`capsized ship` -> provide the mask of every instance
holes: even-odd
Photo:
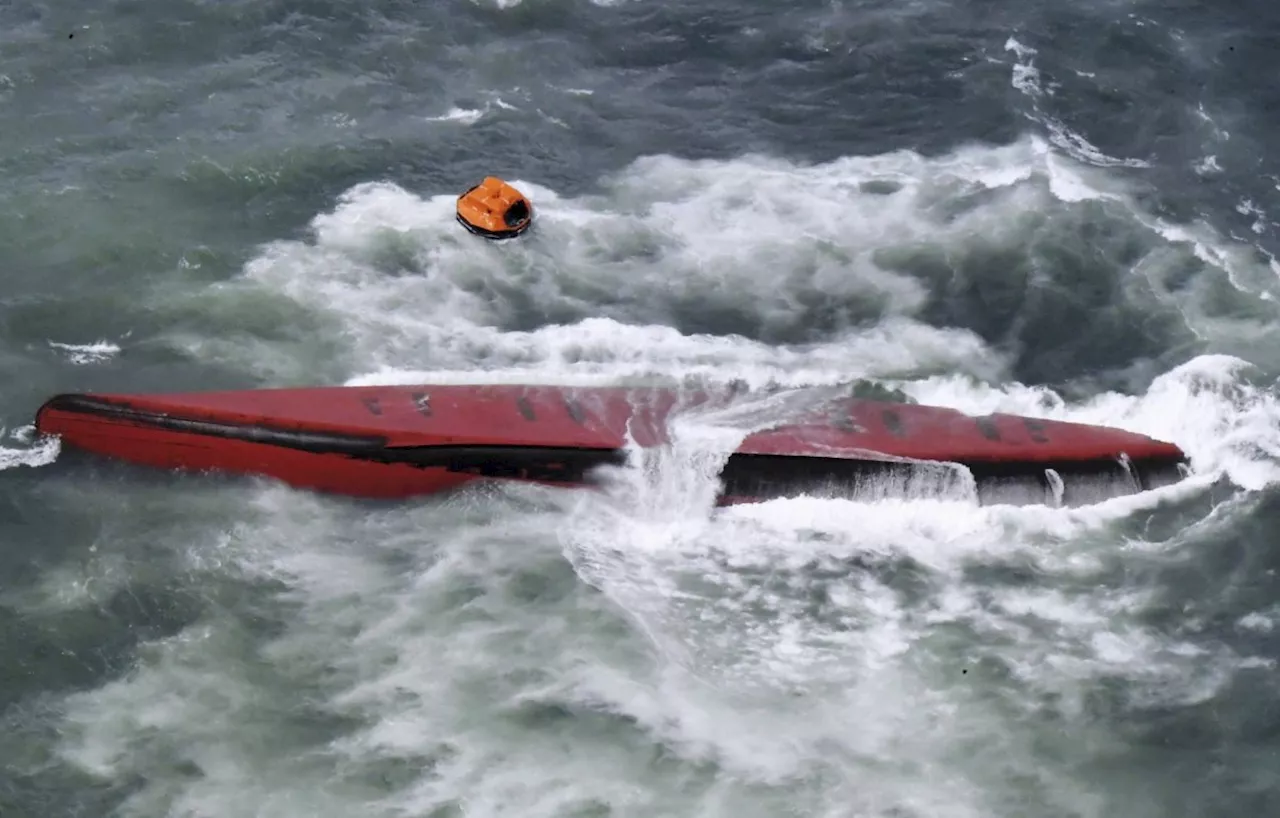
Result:
[[[64,447],[161,469],[203,470],[274,478],[300,488],[368,498],[401,498],[448,491],[479,480],[516,480],[560,486],[593,486],[604,467],[624,465],[632,447],[654,447],[669,442],[669,423],[677,413],[732,401],[732,396],[662,387],[426,384],[398,386],[284,388],[166,394],[59,394],[43,404],[35,419],[38,433],[59,436]],[[746,435],[720,471],[722,505],[807,493],[851,496],[875,487],[916,485],[933,475],[972,481],[980,501],[1076,505],[1178,482],[1186,474],[1185,455],[1176,445],[1119,429],[1001,414],[973,417],[951,409],[854,397],[821,395],[768,428]]]

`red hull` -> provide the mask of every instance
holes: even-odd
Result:
[[[478,478],[501,478],[569,485],[588,483],[594,466],[622,462],[629,435],[638,446],[658,446],[666,440],[667,421],[677,407],[729,398],[657,388],[596,388],[506,385],[423,385],[417,386],[329,387],[153,395],[63,395],[51,399],[38,411],[36,425],[40,433],[60,436],[68,446],[148,466],[265,475],[301,487],[364,497],[397,498],[448,490]],[[724,471],[725,495],[742,500],[775,496],[898,467],[901,460],[955,463],[968,467],[980,482],[1030,476],[1042,481],[1045,469],[1088,475],[1118,469],[1137,480],[1134,489],[1147,488],[1146,474],[1167,473],[1185,458],[1175,445],[1115,429],[1000,415],[975,418],[949,409],[842,397],[819,401],[784,423],[746,437]],[[1125,457],[1137,468],[1126,470],[1116,464]]]

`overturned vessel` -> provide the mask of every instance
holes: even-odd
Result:
[[[517,480],[561,486],[593,485],[602,467],[625,465],[630,450],[664,445],[670,438],[670,420],[692,409],[732,405],[736,396],[658,387],[575,387],[536,385],[423,385],[406,386],[322,387],[155,394],[61,394],[46,401],[36,415],[38,433],[58,436],[66,447],[163,469],[206,470],[274,478],[297,487],[362,497],[399,498],[451,490],[477,480]],[[967,481],[981,502],[1080,504],[1178,482],[1185,474],[1184,454],[1176,445],[1119,429],[1001,414],[973,417],[951,409],[852,397],[846,393],[794,404],[788,415],[744,437],[720,470],[721,505],[805,493],[855,497],[872,487],[903,486],[932,476]]]

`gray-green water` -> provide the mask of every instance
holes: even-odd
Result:
[[[220,2],[0,3],[0,363],[7,375],[0,421],[0,817],[21,816],[558,816],[820,816],[832,818],[1154,818],[1271,815],[1280,803],[1276,753],[1280,408],[1276,400],[1277,191],[1271,5],[879,3],[590,2]],[[623,474],[599,496],[522,488],[386,505],[315,496],[262,482],[148,472],[70,454],[28,435],[33,410],[52,392],[458,379],[596,382],[653,376],[814,385],[877,377],[923,401],[1115,424],[1179,442],[1197,472],[1182,486],[1081,509],[981,508],[959,501],[850,502],[798,498],[710,513],[712,451],[732,445],[732,434],[688,424],[677,448]],[[488,172],[514,180],[535,200],[538,228],[519,243],[484,244],[453,223],[453,196]]]

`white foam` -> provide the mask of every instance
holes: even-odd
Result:
[[[1032,97],[1044,95],[1040,83],[1040,74],[1032,59],[1037,53],[1036,49],[1025,46],[1013,37],[1009,37],[1005,44],[1005,50],[1014,52],[1018,59],[1013,65],[1012,82],[1013,87],[1025,94]]]
[[[1033,113],[1030,117],[1048,130],[1050,141],[1076,160],[1100,167],[1118,167],[1141,168],[1149,167],[1151,163],[1140,159],[1111,157],[1100,150],[1079,133],[1071,129],[1059,119],[1045,112],[1041,107],[1041,98],[1052,94],[1043,85],[1041,72],[1035,64],[1034,59],[1038,52],[1035,48],[1026,45],[1011,36],[1005,42],[1005,50],[1013,52],[1015,56],[1011,69],[1011,85],[1032,100]]]
[[[1046,586],[985,589],[977,594],[963,579],[966,567],[1024,561],[1041,577],[1088,577],[1100,571],[1099,559],[1071,543],[1135,513],[1151,496],[1084,509],[980,508],[971,503],[929,500],[864,503],[799,497],[740,507],[706,518],[687,481],[710,478],[695,460],[672,453],[664,473],[645,472],[606,501],[590,495],[561,535],[578,571],[634,619],[667,665],[654,692],[618,684],[617,676],[597,671],[584,680],[586,692],[633,717],[688,757],[711,760],[749,781],[779,781],[803,777],[823,762],[844,768],[861,804],[883,810],[901,808],[906,799],[957,815],[984,814],[983,778],[997,769],[1042,776],[1063,803],[1079,803],[1081,784],[1022,755],[1016,729],[999,714],[931,675],[928,643],[953,626],[975,627],[991,641],[980,653],[998,656],[1035,690],[1051,690],[1073,701],[1099,676],[1124,672],[1167,702],[1199,700],[1252,658],[1221,652],[1209,657],[1130,623],[1149,601],[1140,595],[1067,594]],[[903,561],[919,566],[939,596],[922,611],[911,608],[877,567]],[[961,762],[955,752],[975,735],[986,736],[986,750]],[[1023,631],[1028,617],[1044,623],[1049,635]],[[631,514],[599,514],[601,507],[634,509]],[[874,759],[875,775],[860,767],[858,759]],[[1192,679],[1181,678],[1188,663],[1198,668]],[[667,502],[648,503],[650,492]]]
[[[423,118],[428,121],[445,122],[455,122],[465,125],[472,125],[479,121],[485,114],[485,109],[477,109],[461,108],[456,106],[450,108],[446,113],[435,116],[427,116]]]
[[[1236,210],[1243,215],[1253,215],[1255,219],[1251,226],[1253,232],[1260,235],[1265,232],[1267,227],[1266,212],[1250,199],[1246,198],[1240,201],[1236,206]]]
[[[49,436],[35,439],[33,426],[25,426],[14,430],[9,436],[17,442],[28,444],[22,448],[0,446],[0,470],[4,470],[22,467],[36,468],[50,464],[56,460],[60,451],[60,438]]]
[[[1217,159],[1216,155],[1207,155],[1195,164],[1194,168],[1197,173],[1201,175],[1207,175],[1221,173],[1223,169]]]
[[[118,344],[104,340],[100,340],[89,344],[71,344],[52,341],[47,341],[50,347],[65,352],[69,361],[73,364],[80,365],[85,365],[105,362],[110,360],[120,353],[121,349]]]
[[[261,286],[341,318],[358,355],[374,372],[527,368],[547,376],[568,364],[675,369],[734,363],[768,368],[781,378],[797,366],[845,368],[848,375],[904,369],[962,370],[995,378],[1004,361],[965,330],[933,328],[915,318],[927,299],[920,281],[883,264],[880,253],[1021,241],[1020,218],[1055,201],[1112,195],[1078,169],[1067,168],[1035,139],[1002,149],[967,149],[933,161],[908,152],[843,160],[809,169],[755,156],[728,162],[685,162],[663,157],[647,158],[613,179],[601,194],[570,200],[528,180],[513,180],[535,201],[536,229],[519,243],[484,243],[460,230],[453,221],[454,192],[423,199],[391,184],[365,184],[348,191],[335,209],[314,219],[315,242],[276,242],[247,267],[243,286]],[[802,344],[779,344],[742,338],[685,336],[652,327],[671,323],[672,313],[724,311],[756,324],[760,333],[799,334],[825,302],[853,312],[830,336]],[[511,331],[527,314],[564,315],[562,322],[533,331]],[[981,203],[950,214],[949,203],[988,191]]]

